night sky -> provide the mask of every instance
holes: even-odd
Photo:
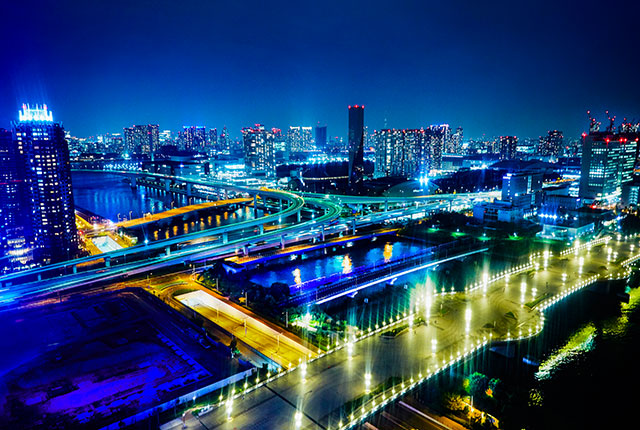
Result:
[[[465,138],[509,134],[534,137],[554,128],[563,130],[567,136],[576,136],[587,127],[586,110],[591,108],[605,123],[605,108],[617,115],[640,118],[639,2],[565,2],[559,1],[509,2],[346,1],[285,2],[273,1],[53,1],[4,1],[0,7],[0,127],[9,127],[22,102],[46,102],[67,130],[80,137],[121,130],[132,123],[160,123],[160,128],[177,130],[183,125],[228,126],[233,136],[240,136],[240,128],[258,122],[270,127],[327,123],[329,136],[347,135],[347,104],[365,104],[365,123],[370,129],[389,128],[414,128],[444,122],[465,128]]]

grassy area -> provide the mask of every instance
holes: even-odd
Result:
[[[352,414],[357,415],[357,410],[367,403],[370,399],[375,397],[385,391],[402,383],[403,379],[399,377],[389,377],[386,381],[372,388],[368,393],[364,393],[360,396],[352,400],[345,403],[340,409],[340,415],[346,419]]]
[[[173,294],[174,297],[189,293],[197,290],[194,288],[190,288],[186,287],[188,288],[183,288],[176,290]]]
[[[389,330],[381,334],[381,336],[386,337],[396,337],[410,327],[409,323],[404,323]],[[414,327],[422,324],[426,321],[422,317],[418,316],[414,318],[413,325]]]
[[[549,297],[553,295],[549,293],[546,293],[542,295],[531,301],[526,303],[525,306],[530,307],[528,308],[532,309],[541,302],[548,298]]]

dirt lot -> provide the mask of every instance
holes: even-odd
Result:
[[[0,360],[0,428],[49,428],[98,427],[128,416],[245,369],[247,364],[230,359],[225,347],[218,345],[205,349],[197,341],[198,329],[141,292],[128,291],[75,299],[68,302],[28,310],[0,314],[0,334],[2,341]]]

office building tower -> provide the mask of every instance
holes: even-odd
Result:
[[[286,153],[286,139],[281,129],[277,128],[272,128],[271,133],[273,137],[274,147],[274,152]]]
[[[522,140],[519,139],[516,149],[516,153],[532,155],[538,152],[540,147],[540,143],[544,137],[540,137],[539,139],[526,138]]]
[[[317,125],[315,128],[315,145],[316,149],[323,151],[327,150],[327,125]]]
[[[429,160],[429,166],[424,166],[431,170],[440,170],[442,167],[442,154],[446,144],[451,138],[451,130],[449,124],[443,124],[439,125],[430,125],[427,130],[428,144],[428,153],[422,155],[422,160]]]
[[[455,132],[451,136],[447,143],[448,143],[446,152],[450,154],[462,155],[463,127],[457,127]]]
[[[517,172],[515,173],[508,173],[503,177],[502,188],[502,200],[507,201],[518,207],[529,207],[538,206],[541,202],[543,177],[542,173],[537,173]]]
[[[287,135],[287,142],[286,144],[288,153],[299,153],[313,150],[313,146],[312,127],[296,126],[290,126]]]
[[[358,187],[362,182],[364,175],[364,106],[348,106],[348,143],[349,153],[348,176],[348,184],[352,187]]]
[[[423,150],[428,147],[427,133],[424,129],[416,130],[403,130],[387,129],[374,132],[373,137],[375,148],[375,177],[396,176],[408,178],[415,178],[421,176],[421,168],[427,163],[422,160],[423,153],[427,157],[429,152]]]
[[[213,128],[209,130],[209,144],[211,149],[214,150],[219,151],[220,149],[218,145],[218,139],[217,128]]]
[[[22,170],[27,205],[24,209],[28,215],[24,220],[30,241],[34,249],[34,258],[39,263],[46,264],[71,259],[77,254],[78,246],[71,178],[69,152],[63,127],[54,121],[46,106],[32,108],[24,104],[18,122],[14,123],[14,132],[17,148],[18,159],[16,163]]]
[[[220,148],[223,152],[227,152],[228,153],[231,149],[231,142],[229,134],[226,126],[224,126],[220,135],[219,142]]]
[[[148,125],[134,125],[131,127],[125,127],[123,130],[125,150],[130,153],[135,153],[152,154],[158,149],[159,143],[159,126],[156,124],[150,124]]]
[[[161,132],[159,132],[159,143],[164,145],[171,144],[173,140],[172,138],[172,134],[171,130],[164,130]]]
[[[206,145],[206,131],[205,127],[199,126],[183,126],[183,130],[181,134],[181,145],[183,149],[193,151],[201,151],[205,149]]]
[[[25,221],[29,219],[30,213],[24,212],[27,202],[24,186],[22,165],[19,161],[20,157],[11,131],[0,128],[0,273],[6,273],[26,268],[33,262],[33,255],[31,245],[27,240],[28,229]]]
[[[554,130],[550,130],[547,135],[540,138],[538,150],[538,154],[542,156],[547,156],[551,157],[556,158],[562,153],[563,143],[564,140],[562,131]]]
[[[408,178],[418,178],[426,176],[432,171],[442,169],[442,157],[443,149],[447,141],[451,137],[449,125],[432,125],[425,129],[405,129],[401,130],[389,129],[377,131],[373,134],[376,155],[375,170],[375,177],[390,176],[400,176]]]
[[[594,131],[583,137],[581,172],[579,195],[583,203],[591,203],[595,201],[600,201],[606,204],[617,202],[620,196],[622,187],[632,181],[638,145],[637,136],[630,136],[620,133]]]
[[[274,177],[275,175],[275,163],[274,134],[270,131],[266,130],[262,124],[257,124],[253,127],[242,128],[245,170],[248,175]]]
[[[518,139],[516,136],[500,136],[499,141],[499,150],[500,160],[511,160],[516,158]]]

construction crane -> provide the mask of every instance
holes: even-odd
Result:
[[[588,117],[590,121],[589,129],[589,133],[598,132],[600,128],[601,123],[596,120],[591,114],[590,110],[588,110],[587,113]]]
[[[615,125],[614,127],[615,120],[615,116],[611,117],[608,110],[605,111],[605,112],[609,121],[609,124],[606,130],[608,132],[609,132],[613,133],[615,130]]]

